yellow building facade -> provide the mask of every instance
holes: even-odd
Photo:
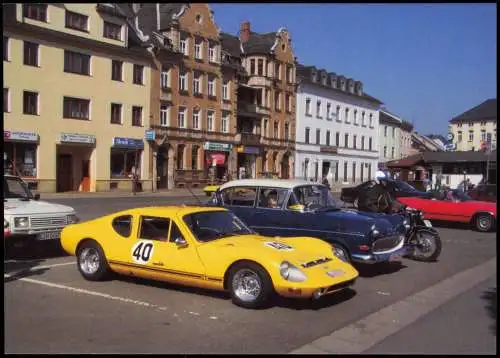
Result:
[[[130,49],[127,16],[99,10],[97,4],[10,4],[4,7],[4,168],[18,173],[35,186],[39,192],[132,190],[132,172],[138,173],[143,191],[152,190],[151,151],[145,135],[150,119],[150,92],[152,56],[144,49]]]

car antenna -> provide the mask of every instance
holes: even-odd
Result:
[[[190,187],[190,184],[186,185],[186,188],[189,192],[197,201],[200,206],[203,206],[203,204],[199,198],[193,193]]]

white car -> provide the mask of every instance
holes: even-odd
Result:
[[[40,194],[33,195],[28,186],[22,179],[17,176],[9,175],[4,175],[4,240],[10,244],[36,240],[59,240],[62,229],[66,226],[78,222],[75,210],[69,206],[40,201]]]

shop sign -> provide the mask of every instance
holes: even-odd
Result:
[[[260,154],[260,148],[258,147],[240,146],[236,149],[238,153],[251,154],[257,155]]]
[[[226,154],[224,153],[209,153],[207,157],[207,164],[213,166],[219,165],[223,165],[225,164]]]
[[[320,152],[325,153],[338,153],[338,151],[337,147],[327,146],[321,146],[320,148]]]
[[[115,137],[113,139],[113,144],[114,146],[131,148],[144,148],[144,143],[142,139],[127,138]]]
[[[227,143],[207,142],[209,141],[205,142],[203,148],[208,151],[218,151],[231,152],[232,148],[232,145]]]
[[[145,131],[145,139],[148,141],[154,141],[156,138],[156,134],[154,130],[150,129],[149,129]]]
[[[38,134],[30,132],[10,131],[4,131],[4,140],[13,140],[26,141],[30,141],[34,142],[38,141]]]
[[[72,143],[76,143],[95,144],[96,142],[96,137],[93,135],[75,134],[65,133],[61,133],[60,136],[60,142]]]

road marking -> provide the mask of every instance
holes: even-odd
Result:
[[[329,354],[333,353],[340,354],[361,354],[384,339],[413,323],[418,319],[455,297],[467,291],[496,274],[496,257],[482,264],[461,272],[400,301],[390,305],[354,323],[340,329],[327,336],[318,339],[289,353],[300,354],[306,352],[321,354]]]
[[[33,267],[29,268],[28,270],[20,269],[15,272],[4,274],[4,278],[9,278],[14,276],[20,272],[24,272],[28,271],[29,272],[33,272],[41,270],[48,269],[61,266],[73,265],[76,263],[74,262],[65,262],[67,263],[62,263],[50,265],[46,265]]]

